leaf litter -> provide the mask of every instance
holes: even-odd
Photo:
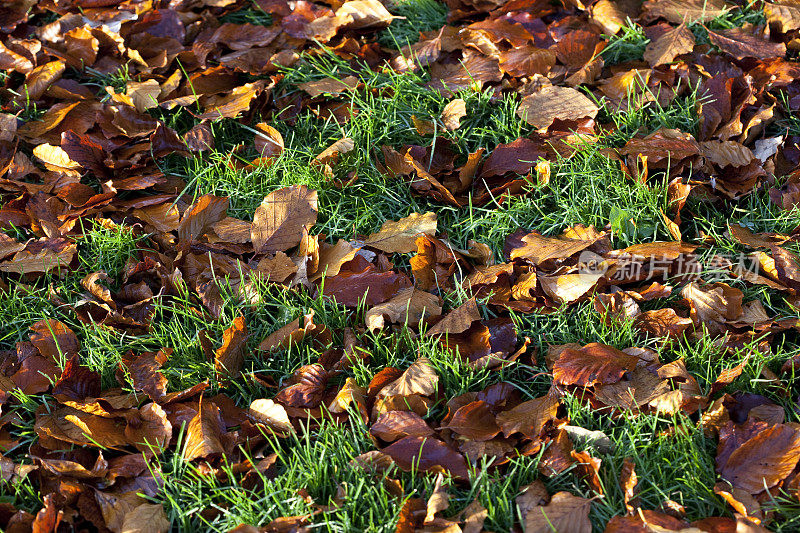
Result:
[[[256,0],[269,24],[222,22],[252,8],[244,1],[161,2],[54,0],[5,3],[1,19],[0,210],[0,288],[10,294],[45,279],[55,284],[77,274],[84,291],[79,301],[64,300],[56,288],[46,296],[70,321],[118,335],[147,336],[161,304],[190,295],[193,312],[223,325],[219,339],[198,332],[199,344],[214,370],[206,380],[175,390],[165,376],[175,348],[132,349],[120,359],[112,387],[88,362],[85,348],[71,327],[55,317],[29,323],[0,361],[0,484],[32,486],[40,508],[27,510],[1,501],[0,525],[7,531],[167,531],[178,526],[157,501],[164,485],[157,459],[173,453],[207,475],[222,477],[231,464],[243,481],[276,476],[277,455],[262,456],[272,442],[312,432],[325,419],[343,426],[353,416],[368,429],[374,449],[351,459],[352,466],[377,472],[373,482],[399,487],[397,531],[483,531],[490,513],[478,498],[455,506],[457,492],[484,470],[504,472],[517,457],[538,457],[538,479],[515,492],[518,526],[524,531],[762,531],[787,519],[767,504],[779,495],[798,501],[800,436],[795,410],[764,396],[727,389],[747,377],[743,369],[798,329],[796,313],[780,315],[752,289],[768,287],[796,311],[800,286],[797,228],[785,235],[728,223],[724,236],[755,252],[759,273],[712,254],[728,281],[710,281],[698,264],[714,251],[715,235],[683,241],[702,202],[729,207],[763,190],[778,209],[792,212],[800,202],[800,84],[800,7],[790,0],[750,3],[717,1],[448,1],[446,23],[399,50],[380,46],[376,36],[396,22],[394,3],[366,0],[325,3]],[[385,221],[375,233],[332,241],[318,229],[319,191],[301,183],[272,190],[246,220],[229,216],[230,198],[188,194],[189,184],[162,164],[165,158],[203,157],[217,146],[218,124],[231,120],[248,128],[255,158],[230,164],[268,168],[286,154],[287,142],[276,126],[294,125],[306,110],[343,124],[359,111],[348,97],[366,89],[361,68],[384,73],[427,72],[426,88],[446,101],[434,117],[410,117],[422,144],[362,147],[345,134],[314,155],[309,166],[331,182],[352,151],[366,149],[387,180],[400,180],[435,209]],[[470,241],[468,251],[452,242],[441,212],[502,204],[552,180],[551,166],[619,132],[610,115],[674,103],[695,91],[704,98],[693,110],[696,128],[639,128],[604,153],[628,179],[652,188],[666,178],[671,202],[661,211],[671,239],[617,247],[616,228],[572,225],[551,236],[521,227],[505,236],[500,263],[487,243]],[[589,517],[610,489],[606,462],[592,453],[612,454],[614,446],[606,434],[573,425],[567,403],[577,397],[612,422],[647,416],[680,417],[716,440],[714,492],[731,508],[725,515],[688,519],[668,504],[646,509],[635,458],[626,457],[617,478],[625,502],[604,525]],[[404,334],[423,337],[467,369],[494,373],[494,382],[452,397],[444,395],[446,376],[423,354],[405,368],[383,367],[365,380],[352,369],[372,356],[359,339],[372,334],[389,346]],[[589,340],[536,352],[518,327],[518,316],[543,316],[586,304],[609,327],[630,327],[642,345],[617,347]],[[259,306],[259,283],[337,302],[347,311],[347,326],[329,327],[311,312],[277,323],[273,333],[254,339],[243,313],[229,319],[223,312],[227,288],[245,305]],[[484,92],[494,103],[519,100],[514,113],[528,128],[520,138],[466,152],[450,141],[468,128],[475,112],[468,93]],[[94,270],[80,244],[93,226],[146,239],[118,273]],[[746,351],[746,358],[711,379],[690,372],[683,357],[661,362],[661,350],[682,342],[711,342],[729,357]],[[279,356],[305,342],[318,347],[321,355],[276,382],[246,372],[248,359]],[[287,72],[325,50],[351,66],[353,74],[286,85]],[[306,531],[347,498],[342,484],[331,504],[304,514],[237,526],[234,531]],[[506,371],[541,364],[550,389],[537,397],[525,397]],[[640,56],[614,63],[609,53],[632,23],[644,32]],[[397,471],[436,476],[431,494],[405,493]],[[783,387],[788,401],[797,356],[761,376]],[[242,404],[232,387],[249,378],[259,384],[261,397]],[[545,487],[567,471],[581,481],[570,491]],[[734,11],[760,15],[733,26],[716,24]],[[165,117],[182,111],[192,124],[178,131]],[[43,404],[22,409],[19,395],[40,395]],[[23,422],[33,431],[24,443],[10,430]],[[796,122],[776,135],[775,124]]]

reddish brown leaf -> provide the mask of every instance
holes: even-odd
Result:
[[[455,451],[440,440],[432,437],[427,438],[410,436],[395,442],[381,451],[390,456],[404,471],[409,471],[413,468],[425,472],[445,471],[457,478],[466,478],[468,474],[465,458],[459,453]]]
[[[215,353],[214,363],[217,373],[229,378],[234,378],[239,375],[244,359],[244,348],[248,337],[247,326],[246,328],[244,317],[241,315],[235,318],[231,326],[224,331],[222,345]]]
[[[596,343],[591,343],[579,349],[568,348],[563,351],[553,365],[553,374],[554,382],[564,385],[576,385],[586,387],[598,384],[608,384],[615,383],[621,379],[625,372],[632,371],[637,365],[639,358],[625,353],[610,346]]]

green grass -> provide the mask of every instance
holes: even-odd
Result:
[[[399,0],[389,5],[390,12],[397,17],[388,28],[381,31],[378,35],[378,43],[386,47],[393,47],[399,49],[418,41],[420,33],[430,31],[437,30],[446,24],[447,6],[442,2],[435,0]]]
[[[641,61],[646,47],[649,41],[644,32],[643,28],[638,24],[633,22],[628,19],[626,25],[622,27],[618,33],[609,37],[606,47],[602,50],[601,55],[606,65],[614,65],[631,61]]]

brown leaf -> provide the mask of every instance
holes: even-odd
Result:
[[[439,473],[437,476],[434,487],[430,497],[427,502],[426,513],[424,521],[425,524],[430,524],[434,522],[437,513],[447,510],[449,506],[449,496],[446,487],[443,486],[444,478],[443,474]]]
[[[379,0],[352,0],[344,2],[336,12],[336,16],[342,18],[349,18],[350,22],[345,26],[349,29],[381,28],[389,25],[394,18]]]
[[[776,26],[781,33],[787,33],[793,30],[800,28],[800,5],[790,1],[779,1],[775,3],[764,2],[763,10],[769,24]]]
[[[610,384],[597,386],[595,392],[595,399],[607,406],[616,408],[623,411],[630,410],[634,412],[660,396],[668,393],[671,389],[668,382],[644,367],[638,367],[626,375],[626,379]]]
[[[707,22],[728,12],[733,7],[722,0],[647,0],[642,7],[642,17],[649,22],[661,16],[673,24],[679,24],[685,22]]]
[[[64,407],[55,410],[51,413],[37,413],[35,429],[40,438],[51,437],[58,440],[83,446],[105,447],[114,449],[128,444],[128,439],[124,434],[124,424],[117,420],[85,413],[70,407]]]
[[[321,403],[329,379],[329,375],[326,369],[319,364],[303,365],[294,372],[291,378],[288,382],[289,386],[283,389],[275,396],[275,400],[287,406],[303,408],[306,407],[316,407]]]
[[[720,167],[730,166],[735,167],[743,167],[752,163],[755,157],[751,150],[738,142],[732,141],[725,141],[713,140],[700,143],[701,151],[702,155]]]
[[[389,456],[405,471],[411,471],[415,466],[417,471],[428,472],[438,472],[445,471],[457,478],[467,478],[468,472],[465,458],[440,440],[431,437],[427,438],[409,436],[397,441],[381,451]]]
[[[47,88],[61,77],[65,70],[66,66],[63,60],[55,60],[36,67],[27,74],[25,80],[24,87],[22,88],[23,96],[32,100],[38,100],[44,93]]]
[[[665,308],[661,309],[644,311],[634,319],[634,326],[639,330],[657,337],[679,338],[683,335],[685,331],[693,326],[693,321],[688,318],[680,317],[673,308]]]
[[[104,161],[106,156],[105,150],[88,135],[82,135],[69,130],[61,134],[61,147],[68,155],[71,160],[76,162],[86,169],[96,174],[97,178],[106,178],[110,177],[110,172]]]
[[[354,246],[344,239],[340,239],[334,246],[324,243],[322,244],[319,251],[319,257],[316,272],[309,276],[310,281],[314,281],[324,277],[332,277],[338,275],[345,264],[353,259],[360,249],[358,246]]]
[[[501,430],[496,421],[490,405],[483,401],[479,400],[467,404],[458,409],[445,427],[462,436],[477,441],[486,441],[495,437]]]
[[[316,223],[318,209],[317,192],[309,189],[304,185],[297,185],[277,190],[267,195],[255,212],[252,229],[252,239],[254,248],[257,254],[261,254],[269,252],[286,251],[299,244],[303,235],[303,228],[308,229]]]
[[[446,334],[457,334],[462,333],[469,329],[474,322],[481,320],[481,316],[477,304],[476,298],[472,297],[461,305],[449,313],[426,332],[426,335],[431,336]]]
[[[536,232],[532,232],[521,238],[520,246],[512,248],[510,254],[510,259],[517,259],[522,258],[531,262],[536,265],[539,265],[550,259],[561,259],[569,257],[591,246],[597,239],[566,239],[545,237]]]
[[[258,132],[255,137],[254,144],[256,150],[261,158],[268,158],[277,157],[283,152],[285,147],[283,138],[279,131],[269,124],[263,122],[256,124],[255,128]]]
[[[381,227],[380,231],[371,235],[364,241],[364,245],[389,253],[410,253],[417,250],[416,239],[421,234],[435,235],[437,227],[437,215],[433,212],[428,212],[424,214],[414,213],[397,221],[386,221]]]
[[[80,351],[80,344],[74,332],[60,321],[53,319],[46,319],[34,323],[30,328],[33,332],[30,336],[31,343],[37,348],[42,355],[55,361],[66,359],[75,355]]]
[[[244,348],[248,337],[247,326],[246,328],[244,317],[240,315],[236,317],[230,327],[224,331],[222,346],[215,353],[214,363],[216,372],[220,375],[229,378],[235,378],[240,374],[241,368],[244,361]]]
[[[752,33],[752,27],[748,28],[735,27],[727,30],[721,30],[717,32],[708,30],[709,40],[723,51],[738,59],[751,58],[765,60],[780,57],[784,57],[786,53],[786,46],[782,43],[769,41],[762,36]]]
[[[233,89],[227,94],[209,99],[204,108],[204,113],[196,118],[215,120],[221,118],[234,118],[241,113],[249,110],[252,102],[262,91],[265,85],[265,80],[258,80]]]
[[[620,3],[610,0],[600,0],[592,6],[592,21],[601,26],[606,34],[613,35],[617,33],[620,29],[626,25],[627,13],[618,4]]]
[[[704,323],[712,331],[718,332],[726,322],[735,320],[743,314],[742,302],[744,294],[739,290],[721,282],[705,285],[701,285],[696,282],[691,282],[680,292],[691,307],[691,317],[697,327]]]
[[[140,82],[129,81],[126,88],[126,92],[122,95],[112,94],[112,99],[121,103],[135,107],[137,111],[142,112],[158,106],[158,98],[161,93],[161,88],[157,80],[151,79]]]
[[[347,137],[345,137],[336,141],[315,157],[312,164],[323,165],[332,165],[338,162],[340,154],[347,153],[351,151],[355,148],[355,144],[353,140]]]
[[[213,225],[225,218],[229,204],[229,199],[226,197],[219,197],[208,194],[202,196],[184,213],[182,218],[178,227],[178,236],[180,241],[187,244],[201,236]]]
[[[182,455],[184,460],[189,461],[200,458],[206,458],[212,455],[224,454],[225,450],[220,439],[225,430],[219,407],[215,404],[200,399],[197,413],[186,426],[185,440]]]
[[[510,410],[499,413],[496,418],[497,422],[506,438],[515,433],[520,433],[529,438],[534,439],[538,438],[546,423],[554,419],[559,405],[559,399],[553,395],[548,394],[542,397],[533,399],[522,403]]]
[[[358,385],[352,377],[347,377],[344,384],[328,407],[332,413],[344,413],[353,403],[357,408],[365,410],[367,388]]]
[[[716,484],[713,489],[715,494],[720,496],[739,514],[750,519],[756,524],[760,524],[763,518],[763,514],[759,502],[748,492],[739,488],[732,487],[727,483],[721,482]]]
[[[300,326],[300,318],[297,319],[275,331],[266,338],[258,345],[257,349],[269,352],[282,349],[289,349],[290,346],[300,342],[308,336],[312,337],[322,332],[326,328],[313,323],[314,312],[313,311],[303,316],[303,327]]]
[[[62,241],[57,246],[49,247],[48,246],[40,247],[37,251],[23,250],[15,254],[12,259],[0,263],[0,272],[7,272],[20,274],[45,273],[53,269],[68,267],[77,252],[77,245],[73,243],[69,244]]]
[[[508,143],[498,145],[490,154],[482,166],[479,176],[485,178],[496,176],[502,176],[510,172],[522,175],[528,174],[537,163],[538,159],[547,155],[545,146],[541,141],[524,138],[520,138]]]
[[[725,461],[720,463],[718,456],[717,471],[734,486],[745,490],[752,494],[757,494],[766,488],[772,487],[788,476],[796,466],[800,457],[800,433],[795,428],[782,424],[777,424],[761,431],[747,440],[739,447],[735,449]]]
[[[123,356],[120,366],[126,368],[132,381],[132,385],[135,390],[140,390],[149,396],[152,400],[157,401],[165,396],[167,392],[168,379],[159,371],[168,358],[173,349],[165,349],[157,352],[147,352],[135,357],[132,353]]]
[[[636,496],[636,487],[638,483],[638,478],[635,472],[635,464],[630,457],[626,457],[623,462],[620,474],[620,488],[622,489],[624,502],[626,508],[629,514],[634,512],[634,507],[631,502],[633,502]]]
[[[127,418],[127,425],[125,429],[125,436],[137,449],[149,455],[152,453],[159,454],[167,447],[172,436],[172,425],[167,418],[166,413],[162,407],[155,403],[150,403],[139,409],[138,415],[132,415]]]
[[[340,80],[333,78],[325,78],[298,84],[297,87],[307,93],[313,98],[315,98],[324,94],[328,94],[332,96],[336,96],[344,92],[353,90],[358,86],[359,80],[353,76],[348,76]]]
[[[514,47],[509,50],[501,52],[499,65],[501,70],[508,75],[515,77],[530,77],[536,74],[544,76],[555,66],[556,60],[556,54],[552,50],[539,48],[527,45],[529,46]]]
[[[554,531],[576,533],[591,533],[592,527],[588,516],[592,501],[563,491],[554,494],[548,504],[544,506],[538,506],[530,510],[527,514],[523,525],[525,533],[550,533]]]
[[[668,31],[650,42],[646,47],[643,58],[653,67],[673,62],[677,56],[693,52],[695,41],[694,35],[684,22],[677,27]]]
[[[534,482],[519,489],[520,494],[516,496],[515,501],[518,509],[519,515],[524,523],[529,512],[547,504],[550,495],[541,480],[535,480]]]
[[[537,92],[524,97],[520,102],[517,115],[528,123],[540,130],[548,128],[556,119],[563,120],[577,120],[585,118],[594,118],[600,109],[583,93],[570,87],[549,86],[543,88]]]
[[[356,255],[353,260],[343,265],[339,272],[336,276],[326,278],[323,290],[324,295],[335,299],[338,303],[351,307],[356,307],[363,302],[368,306],[382,304],[405,289],[411,287],[412,283],[408,276],[402,273],[394,271],[381,271],[374,265],[366,261],[362,256]]]
[[[54,533],[57,531],[64,514],[63,510],[58,510],[54,502],[55,493],[51,493],[44,497],[44,506],[36,515],[31,525],[31,533]]]
[[[95,398],[100,396],[101,392],[101,379],[100,374],[80,365],[78,355],[74,354],[68,361],[61,376],[53,387],[52,393],[54,397],[60,401],[68,400],[82,402],[88,398]]]
[[[407,436],[428,437],[435,435],[434,431],[424,420],[421,416],[411,411],[401,411],[393,410],[382,414],[370,427],[370,434],[387,442],[391,442]]]

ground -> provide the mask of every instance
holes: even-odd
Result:
[[[148,22],[124,22],[103,39],[83,21],[62,24],[72,48],[59,36],[29,54],[37,66],[22,65],[27,34],[80,12],[79,8],[35,6],[25,22],[4,21],[3,121],[2,244],[0,307],[0,526],[66,531],[75,529],[153,531],[291,530],[304,527],[334,531],[482,530],[493,531],[648,531],[645,521],[675,531],[692,523],[703,531],[800,528],[798,397],[794,361],[800,360],[797,181],[800,92],[796,79],[800,10],[790,1],[780,17],[765,2],[700,2],[676,21],[669,2],[519,2],[515,12],[544,12],[505,20],[532,41],[513,47],[514,32],[480,28],[454,46],[442,29],[498,19],[504,4],[400,0],[386,5],[393,18],[335,25],[332,35],[298,38],[297,27],[329,19],[341,5],[269,2],[176,2],[186,43],[172,34],[176,20],[161,13],[158,33],[133,3],[76,2],[88,20],[121,11]],[[460,60],[555,48],[574,34],[574,48],[551,53],[547,67],[521,64],[463,75]],[[649,45],[670,31],[685,31],[690,46],[659,63]],[[437,455],[401,422],[380,418],[393,411],[416,413],[426,439],[448,449]],[[543,397],[555,401],[550,416],[538,404],[514,427],[506,413]],[[44,83],[62,91],[36,89],[33,71],[50,60],[65,64]],[[572,494],[575,521],[539,526],[565,508],[560,490]],[[551,85],[570,91],[564,111],[552,111],[554,99],[536,100]],[[385,245],[385,223],[405,220],[407,233]],[[252,49],[265,58],[236,67],[230,55]],[[585,250],[602,263],[601,275],[577,263]],[[423,524],[437,494],[450,500]],[[118,32],[128,53],[115,52],[108,35]],[[220,87],[198,95],[187,79]],[[414,59],[409,69],[390,61],[403,53]],[[149,46],[135,35],[145,32],[164,41]],[[206,46],[208,65],[188,59]],[[157,80],[156,93],[138,93],[148,80]],[[463,104],[454,124],[442,113]],[[237,28],[209,37],[221,23]],[[363,456],[388,465],[365,468]],[[179,89],[164,89],[175,71]],[[484,166],[469,170],[470,153]],[[525,497],[544,484],[544,497]],[[257,32],[284,28],[269,39]],[[85,42],[89,55],[72,55]],[[585,97],[589,111],[573,109]],[[700,271],[681,269],[689,259]]]

